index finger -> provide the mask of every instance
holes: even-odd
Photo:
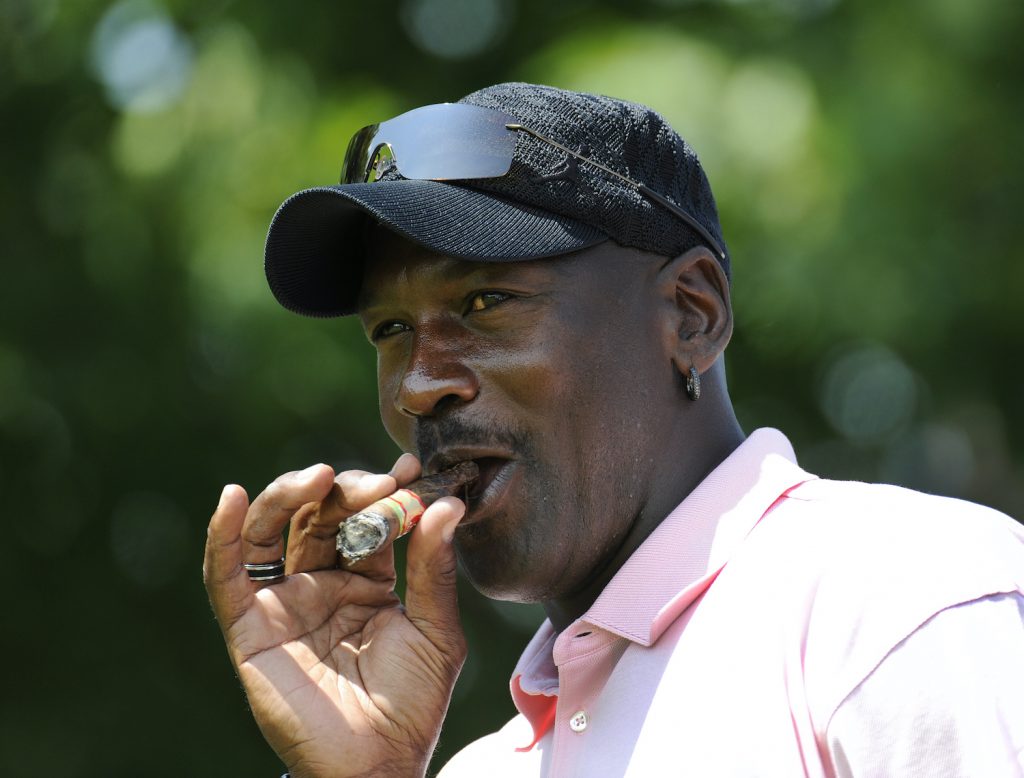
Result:
[[[289,533],[286,558],[286,570],[288,574],[332,568],[337,564],[336,539],[340,522],[357,511],[392,492],[397,488],[393,477],[356,470],[350,470],[337,475],[331,488],[323,500],[306,505],[293,516]]]
[[[288,574],[342,566],[349,570],[382,580],[394,577],[393,563],[382,555],[377,566],[346,565],[339,558],[336,546],[339,524],[353,514],[364,509],[373,502],[389,495],[418,475],[420,468],[417,458],[404,453],[389,473],[382,475],[356,470],[346,471],[338,475],[330,492],[321,502],[305,506],[292,520],[286,560]]]
[[[302,471],[287,473],[277,478],[255,499],[250,507],[242,528],[243,552],[244,561],[248,563],[267,563],[279,561],[284,554],[283,530],[295,513],[306,504],[323,499],[332,488],[334,473],[331,467],[322,464],[312,466]]]
[[[395,538],[391,538],[385,547],[365,559],[354,562],[347,562],[340,553],[336,554],[339,566],[356,573],[375,580],[395,580],[394,543]],[[389,474],[395,480],[397,488],[403,488],[418,477],[421,473],[421,465],[416,457],[408,453],[403,453],[398,459]]]

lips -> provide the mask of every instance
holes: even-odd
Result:
[[[477,461],[481,469],[480,477],[470,491],[469,496],[467,517],[460,523],[467,524],[481,521],[504,510],[515,481],[520,469],[515,460],[496,458],[484,458]]]
[[[479,475],[476,481],[471,485],[468,496],[471,501],[478,501],[487,491],[500,471],[510,460],[497,457],[484,457],[473,460],[477,465],[479,470]]]
[[[425,470],[430,473],[445,469],[464,461],[473,461],[479,467],[479,477],[470,486],[466,496],[468,509],[467,516],[461,523],[466,524],[478,521],[496,510],[500,505],[517,470],[515,460],[510,457],[498,455],[488,452],[448,450],[431,458]]]

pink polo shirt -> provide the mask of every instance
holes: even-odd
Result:
[[[1024,776],[1024,528],[1004,515],[978,505],[887,486],[820,480],[798,468],[790,443],[777,430],[757,430],[664,520],[614,577],[586,614],[559,634],[545,621],[520,659],[510,684],[519,715],[498,732],[470,744],[447,764],[440,777],[569,776]]]

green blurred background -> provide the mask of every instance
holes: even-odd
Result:
[[[1018,0],[560,0],[383,0],[361,3],[246,3],[217,0],[94,2],[0,0],[0,83],[3,273],[0,313],[0,502],[6,521],[0,774],[7,776],[274,776],[280,766],[251,723],[199,580],[205,525],[223,483],[239,482],[255,494],[279,473],[323,460],[341,467],[387,468],[396,454],[376,418],[373,353],[352,321],[305,321],[276,306],[261,275],[262,241],[276,206],[294,190],[335,180],[347,138],[360,126],[421,104],[451,100],[489,83],[520,78],[644,101],[662,112],[700,152],[717,194],[734,262],[737,332],[729,361],[732,389],[744,426],[778,425],[792,437],[805,467],[832,476],[886,481],[976,500],[1024,517],[1024,372],[1021,367],[1023,278],[1024,5]],[[537,608],[490,603],[466,589],[462,599],[472,650],[435,763],[511,716],[507,675],[541,615]]]

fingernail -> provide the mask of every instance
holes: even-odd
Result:
[[[220,510],[223,506],[227,498],[229,492],[231,488],[231,485],[225,485],[222,490],[218,503],[217,509]]]
[[[410,458],[415,458],[411,453],[405,452],[399,456],[392,468],[389,470],[388,475],[394,477],[398,469],[404,461]]]
[[[298,478],[303,481],[310,481],[323,466],[320,464],[316,464],[303,470],[298,473]]]
[[[465,508],[463,505],[463,509],[456,514],[443,528],[441,533],[443,541],[447,544],[452,543],[456,529],[465,515]]]
[[[451,522],[445,526],[442,532],[442,539],[446,544],[450,544],[453,542],[454,534],[460,520],[456,520]]]
[[[387,482],[390,486],[390,482],[394,480],[393,476],[378,474],[366,474],[360,477],[358,484],[360,488],[368,490],[376,490],[382,486]]]

